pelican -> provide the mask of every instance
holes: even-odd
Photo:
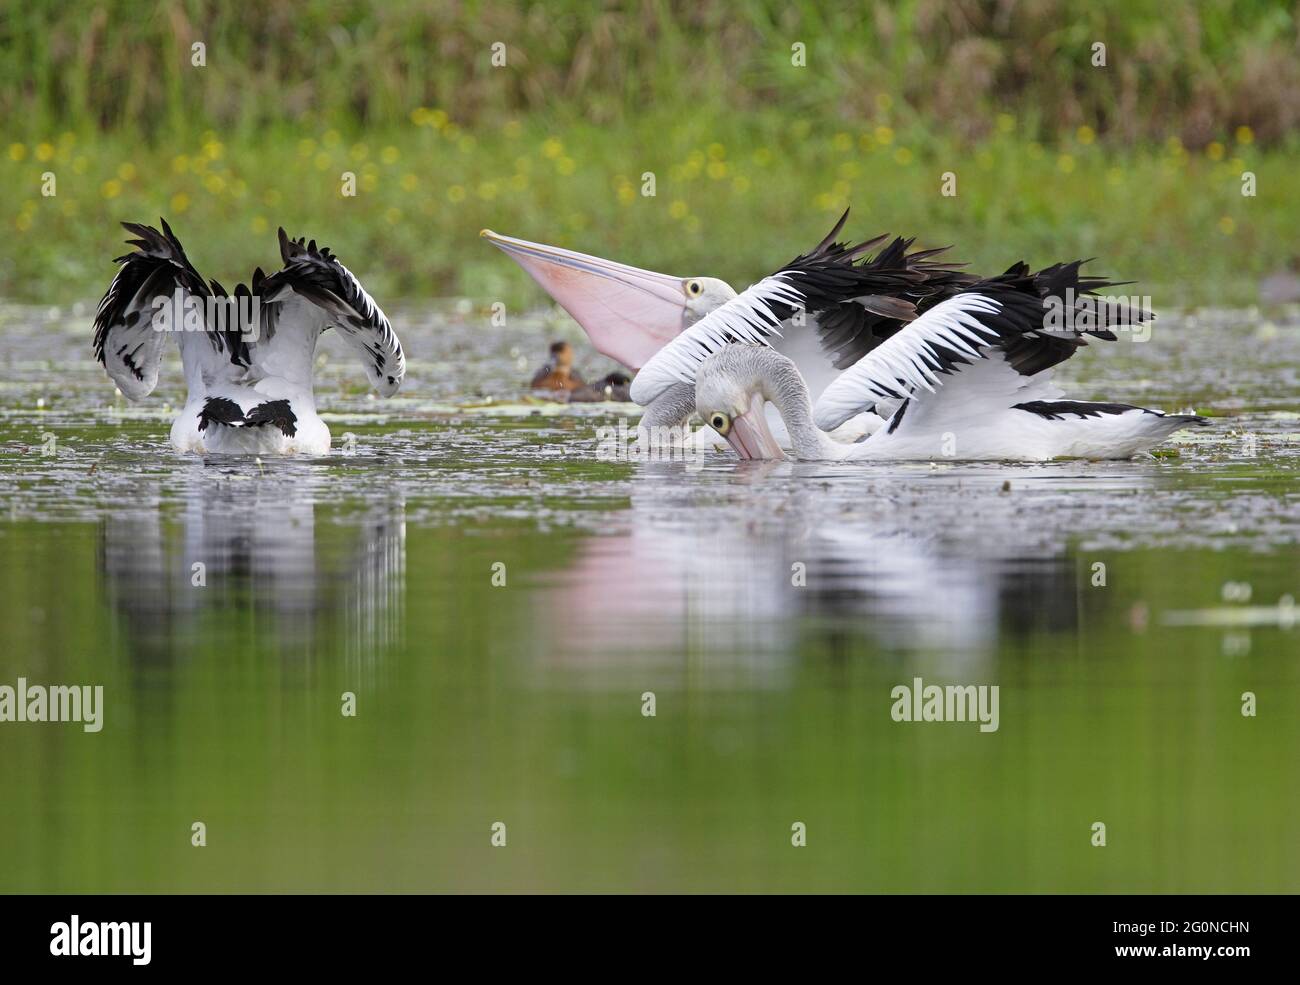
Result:
[[[115,260],[121,266],[100,303],[95,320],[94,354],[123,395],[134,402],[148,396],[156,386],[166,334],[175,333],[188,389],[187,403],[171,427],[171,443],[179,452],[325,455],[330,447],[330,431],[318,415],[312,386],[316,343],[324,330],[334,327],[360,357],[371,385],[382,397],[395,394],[406,372],[402,347],[387,318],[355,277],[328,249],[304,238],[290,239],[282,227],[278,232],[283,268],[268,276],[259,268],[253,272],[250,288],[240,283],[231,297],[216,280],[205,282],[193,267],[165,219],[161,230],[139,223],[125,223],[135,250]]]
[[[773,404],[790,432],[793,457],[803,460],[977,460],[1124,459],[1149,449],[1185,426],[1209,423],[1193,414],[1171,414],[1126,404],[1067,400],[1051,379],[1052,368],[1087,344],[1087,337],[1115,341],[1115,329],[1136,326],[1151,316],[1141,308],[1100,298],[1095,292],[1115,284],[1102,278],[1080,276],[1081,260],[1033,271],[1021,261],[1002,275],[977,282],[940,301],[862,355],[813,401],[807,384],[792,361],[767,344],[791,311],[852,293],[858,288],[834,282],[823,266],[802,258],[743,292],[677,336],[646,363],[632,383],[631,397],[643,404],[682,384],[694,385],[697,412],[744,459],[778,458],[783,452],[767,425],[763,407]],[[826,433],[863,411],[879,413],[889,423],[858,444],[834,442]]]
[[[638,371],[681,334],[739,296],[727,281],[712,277],[667,275],[577,252],[506,236],[484,229],[480,235],[515,260],[582,327],[599,352]],[[848,209],[820,244],[798,260],[833,270],[832,279],[841,289],[841,295],[816,308],[819,298],[812,297],[803,312],[816,317],[825,334],[824,345],[840,369],[881,340],[898,331],[912,316],[978,278],[960,271],[961,265],[936,259],[943,249],[908,252],[913,241],[897,237],[871,258],[869,252],[890,239],[884,235],[852,247],[835,242],[848,219]],[[641,429],[680,430],[696,411],[694,381],[680,381],[645,401]],[[794,356],[816,391],[831,379],[829,368],[797,332],[773,341]],[[877,415],[863,413],[841,423],[833,437],[842,441],[855,441],[884,423]],[[771,425],[788,445],[781,419],[774,415]]]

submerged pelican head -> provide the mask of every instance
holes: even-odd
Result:
[[[696,383],[696,409],[703,421],[721,435],[741,459],[779,459],[785,457],[780,445],[771,432],[766,419],[766,403],[770,400],[782,407],[802,384],[797,369],[791,360],[766,346],[733,344],[725,346],[701,364]]]
[[[683,330],[737,295],[725,281],[707,277],[680,277],[649,271],[585,254],[505,236],[485,229],[480,235],[509,255],[581,325],[598,351],[633,369],[639,369],[650,357]]]

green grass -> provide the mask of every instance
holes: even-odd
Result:
[[[463,295],[533,304],[541,297],[517,269],[474,238],[482,226],[672,271],[750,281],[818,239],[846,203],[855,207],[852,235],[891,231],[951,244],[981,271],[1097,254],[1106,272],[1138,280],[1157,304],[1253,300],[1257,278],[1293,260],[1300,196],[1297,167],[1300,73],[1294,12],[1263,0],[1226,0],[1177,8],[1149,0],[1073,5],[1057,0],[991,5],[910,0],[870,8],[650,0],[627,11],[567,1],[547,4],[267,0],[257,18],[206,0],[158,0],[150,5],[74,0],[61,6],[15,5],[0,22],[0,296],[57,302],[102,292],[121,244],[117,220],[170,218],[201,269],[228,283],[276,260],[276,225],[329,242],[381,297]],[[1258,197],[1239,194],[1244,170],[1257,173]],[[340,195],[342,172],[358,175],[358,196]],[[940,196],[941,174],[957,174],[957,197]],[[655,172],[657,196],[640,195],[644,172]],[[1092,65],[1095,42],[1107,44],[1105,67]],[[206,44],[204,66],[190,64],[194,43]],[[41,195],[46,172],[57,180],[57,196]],[[492,66],[492,45],[504,45],[506,65]],[[792,45],[804,45],[805,65],[792,64]]]
[[[71,0],[58,4],[9,4],[0,23],[0,116],[37,131],[77,124],[163,136],[199,124],[256,133],[269,124],[385,126],[419,105],[444,105],[459,124],[497,125],[516,115],[553,114],[621,125],[670,106],[683,118],[769,108],[853,125],[876,119],[883,97],[905,122],[940,121],[965,138],[988,135],[997,112],[1011,112],[1043,140],[1086,124],[1120,145],[1176,137],[1197,148],[1243,124],[1269,143],[1292,134],[1300,107],[1300,64],[1295,57],[1297,26],[1293,7],[1270,0],[1228,0],[1174,5],[1158,0],[1012,0],[996,3],[899,0],[868,5],[789,0],[738,4],[714,0],[653,0],[623,5],[557,0],[542,3],[469,0],[263,0],[254,17],[240,5],[211,0]],[[206,44],[206,65],[192,65],[195,43]],[[1094,65],[1094,44],[1106,44],[1105,66]],[[506,65],[492,65],[493,45],[504,46]],[[803,65],[792,64],[795,44],[803,45]]]
[[[328,242],[381,298],[461,295],[535,303],[540,297],[520,271],[476,236],[483,227],[685,275],[715,275],[740,283],[760,277],[821,237],[846,204],[855,208],[848,234],[864,237],[884,231],[918,236],[925,245],[955,244],[954,254],[983,271],[997,271],[1022,257],[1035,264],[1096,255],[1102,272],[1137,280],[1159,305],[1251,300],[1257,277],[1281,266],[1295,249],[1294,229],[1300,226],[1300,179],[1291,154],[1228,138],[1194,153],[1176,143],[1134,152],[1104,147],[1083,134],[1048,148],[1023,136],[1018,119],[1004,114],[994,135],[968,146],[913,125],[821,126],[772,111],[710,119],[658,114],[615,128],[523,118],[498,127],[462,128],[438,110],[417,108],[404,124],[362,133],[282,127],[254,137],[215,131],[150,146],[124,134],[68,131],[0,147],[0,181],[11,192],[0,201],[0,297],[58,301],[95,296],[108,284],[124,235],[117,221],[169,219],[199,270],[231,286],[258,265],[277,266],[276,225]],[[1258,196],[1242,197],[1241,172],[1256,173]],[[956,197],[941,195],[942,174],[956,174]],[[356,174],[356,197],[342,195],[343,173]],[[42,196],[42,174],[55,175],[57,195]],[[655,196],[641,195],[645,172],[655,174]]]

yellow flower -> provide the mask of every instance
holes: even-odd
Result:
[[[1096,135],[1094,129],[1087,125],[1080,125],[1076,131],[1076,138],[1080,144],[1091,145],[1095,140]]]
[[[725,146],[716,142],[709,145],[707,149],[707,154],[710,160],[717,161],[722,161],[726,155]]]
[[[1248,126],[1243,125],[1238,127],[1235,132],[1235,140],[1238,145],[1248,145],[1253,143],[1254,137],[1252,129]]]
[[[101,190],[102,197],[108,199],[112,199],[118,196],[121,192],[121,184],[117,179],[112,179],[103,183]]]
[[[635,201],[636,195],[633,185],[625,183],[618,188],[617,197],[620,203],[625,205],[630,204]]]
[[[493,200],[497,194],[497,187],[495,182],[483,182],[478,185],[477,192],[479,198],[488,201]]]
[[[211,174],[206,177],[203,182],[204,186],[209,193],[215,195],[220,195],[225,189],[226,183],[223,177],[217,174]]]
[[[713,180],[723,180],[728,174],[728,168],[725,162],[719,161],[711,161],[706,170],[709,178]]]
[[[429,114],[428,121],[430,125],[439,130],[443,129],[449,124],[449,117],[447,113],[440,109],[435,109]]]
[[[681,200],[674,200],[671,204],[669,210],[670,217],[681,220],[686,217],[689,211],[687,204]]]
[[[542,143],[541,148],[542,155],[549,159],[554,159],[559,157],[563,152],[563,144],[557,139],[553,138],[549,138]]]
[[[564,175],[572,175],[576,169],[576,165],[573,159],[566,156],[560,158],[556,163],[556,169],[559,174]]]
[[[905,147],[900,147],[895,152],[894,157],[897,163],[901,165],[908,165],[913,159],[913,154],[911,150]]]
[[[1224,145],[1218,141],[1214,141],[1207,146],[1205,153],[1212,161],[1220,161],[1224,157],[1225,151]]]
[[[325,132],[322,136],[322,143],[328,147],[336,146],[341,140],[340,134],[336,130],[330,129]]]
[[[411,112],[410,117],[412,123],[417,126],[423,126],[428,124],[431,115],[428,109],[423,107],[418,107]]]
[[[24,212],[15,217],[14,223],[19,232],[24,232],[30,228],[32,221],[30,213]]]
[[[258,215],[253,218],[251,222],[251,227],[253,232],[258,234],[266,232],[269,227],[269,225],[265,217]]]
[[[1235,231],[1235,222],[1233,218],[1229,216],[1223,216],[1218,221],[1218,226],[1221,232],[1225,235],[1231,236]]]
[[[453,185],[448,188],[447,193],[448,200],[453,203],[458,203],[464,200],[466,196],[465,189],[459,185]]]
[[[55,148],[53,144],[46,142],[39,143],[35,150],[35,155],[37,159],[43,162],[51,160],[55,153]]]
[[[189,158],[185,155],[177,155],[171,162],[172,171],[176,174],[182,174],[189,168]]]
[[[1057,167],[1059,171],[1065,174],[1073,173],[1075,167],[1075,160],[1070,154],[1061,154],[1057,160]]]
[[[211,160],[215,160],[221,157],[224,149],[223,145],[218,141],[214,139],[204,144],[203,151],[205,156]]]
[[[875,141],[883,146],[887,146],[893,142],[894,136],[894,132],[892,128],[887,126],[879,126],[875,128],[874,135]]]
[[[381,159],[383,163],[391,165],[397,162],[399,158],[399,150],[394,146],[389,145],[384,147],[381,153]]]
[[[26,157],[27,149],[25,145],[21,143],[12,143],[9,147],[9,156],[14,162],[21,161]]]
[[[135,165],[130,162],[125,162],[118,166],[117,173],[118,177],[124,182],[128,182],[134,179],[137,173]]]
[[[178,192],[171,197],[170,202],[170,208],[173,213],[183,213],[188,209],[190,202],[189,196],[182,192]]]
[[[414,192],[418,186],[418,179],[416,175],[412,173],[407,173],[402,178],[400,184],[402,189],[407,192]]]

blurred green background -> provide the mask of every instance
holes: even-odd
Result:
[[[854,235],[888,230],[953,245],[980,269],[1098,254],[1107,273],[1138,279],[1159,304],[1254,300],[1259,278],[1295,263],[1300,190],[1297,162],[1300,80],[1295,4],[1242,0],[1206,3],[912,0],[868,5],[688,2],[500,4],[445,1],[376,3],[271,0],[253,7],[197,1],[38,4],[5,0],[0,18],[0,180],[0,295],[28,300],[80,298],[103,290],[121,239],[116,220],[169,217],[201,270],[228,281],[276,260],[274,230],[280,224],[330,243],[381,295],[540,298],[519,273],[474,239],[482,226],[684,274],[713,274],[741,282],[765,273],[820,237],[846,203],[855,206]],[[940,195],[942,173],[957,175],[957,196]],[[1256,174],[1257,197],[1241,195],[1244,171]],[[341,195],[343,172],[356,174],[357,196]],[[642,196],[644,173],[655,173],[655,196]],[[45,173],[56,178],[57,195],[41,195]],[[1095,65],[1094,44],[1105,44],[1105,66]]]

